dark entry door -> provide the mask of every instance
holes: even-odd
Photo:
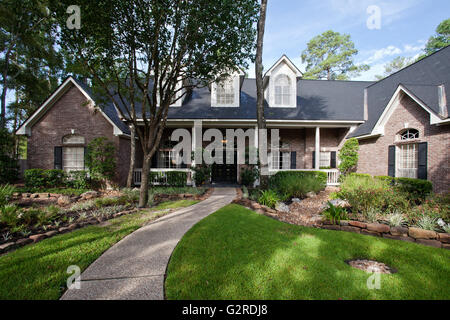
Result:
[[[237,183],[237,153],[238,152],[234,151],[234,164],[228,164],[226,163],[226,159],[225,150],[224,152],[224,156],[223,158],[225,163],[223,164],[215,164],[215,162],[212,166],[212,182],[219,183]]]

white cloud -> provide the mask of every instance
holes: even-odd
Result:
[[[388,47],[379,49],[378,50],[374,50],[373,54],[366,60],[365,59],[364,64],[371,64],[378,61],[383,60],[387,57],[402,54],[403,51],[399,48],[393,45],[389,45]]]

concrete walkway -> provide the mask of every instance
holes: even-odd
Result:
[[[185,233],[197,222],[231,202],[236,197],[236,190],[232,188],[217,188],[208,199],[190,207],[181,209],[154,221],[124,238],[108,250],[81,274],[81,289],[67,290],[61,299],[66,300],[81,300],[108,299],[116,300],[137,299],[141,300],[154,299],[164,299],[164,278],[168,262],[175,247]]]

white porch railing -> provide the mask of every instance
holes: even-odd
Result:
[[[339,185],[339,179],[340,173],[338,169],[322,169],[318,170],[314,169],[269,169],[269,174],[271,175],[275,174],[280,171],[319,171],[326,172],[327,174],[327,186],[335,186]]]
[[[187,185],[192,185],[192,170],[188,168],[173,169],[157,168],[153,168],[149,170],[152,172],[158,172],[162,174],[157,177],[153,177],[153,181],[149,181],[150,184],[155,185],[159,185],[164,184],[164,181],[167,182],[167,177],[166,173],[169,172],[186,172],[187,174]],[[138,186],[141,185],[142,177],[142,170],[143,169],[139,168],[134,170],[134,185]]]

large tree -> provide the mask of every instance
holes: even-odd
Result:
[[[315,37],[308,42],[307,47],[302,53],[301,56],[303,63],[307,63],[306,71],[303,76],[304,79],[347,80],[352,77],[358,76],[361,71],[365,71],[369,69],[369,65],[355,65],[354,61],[354,57],[358,52],[353,42],[348,34],[342,34],[329,30]]]
[[[16,99],[9,107],[10,115],[13,120],[13,129],[17,129],[21,121],[34,111],[37,105],[42,102],[57,85],[58,78],[61,67],[61,59],[55,49],[55,41],[51,26],[53,22],[47,8],[47,0],[3,0],[0,9],[0,56],[1,82],[0,127],[6,127],[7,119],[7,94],[10,89],[14,90]]]
[[[67,48],[76,59],[82,63],[92,76],[93,80],[115,106],[120,116],[136,128],[136,133],[143,151],[143,166],[139,205],[143,207],[147,205],[148,199],[149,176],[151,160],[159,145],[166,123],[170,105],[195,86],[204,86],[219,78],[227,75],[241,67],[247,67],[249,57],[253,60],[253,52],[255,44],[255,25],[258,9],[258,2],[254,0],[224,0],[220,1],[200,0],[131,0],[127,1],[119,0],[80,0],[76,2],[81,10],[81,29],[72,31],[66,27],[66,8],[72,4],[73,0],[54,0],[52,9],[59,24],[61,46]]]
[[[374,77],[378,80],[380,80],[412,64],[414,61],[412,58],[399,56],[399,57],[394,58],[393,60],[389,62],[384,65],[384,74],[382,75],[377,75]]]
[[[263,50],[263,43],[265,30],[265,26],[267,5],[267,0],[261,0],[260,12],[257,24],[257,45],[256,49],[255,70],[256,81],[257,97],[257,121],[258,129],[266,129],[266,124],[264,114],[264,97],[263,74],[263,64],[262,60]],[[263,167],[268,165],[260,161],[261,168],[261,172],[265,171]],[[260,176],[260,184],[265,185],[264,177]],[[259,155],[259,159],[261,160],[261,155]],[[261,148],[258,149],[260,152]]]
[[[425,56],[429,55],[449,45],[450,45],[450,19],[445,20],[439,24],[436,30],[436,35],[430,37],[428,41],[424,50],[425,52]]]

